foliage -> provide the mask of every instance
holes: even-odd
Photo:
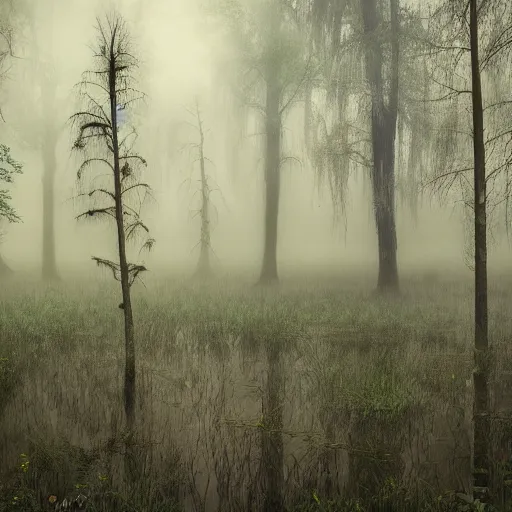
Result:
[[[312,496],[308,503],[298,505],[293,508],[291,512],[369,512],[373,510],[398,510],[402,512],[496,512],[492,506],[484,506],[481,502],[461,493],[448,492],[438,496],[426,495],[419,501],[409,499],[405,496],[407,490],[396,486],[393,482],[383,482],[382,490],[380,494],[371,498],[371,500],[354,500],[348,499],[342,500],[322,499],[316,492],[312,492]]]
[[[135,127],[126,128],[124,136],[119,129],[117,115],[119,104],[123,110],[144,98],[144,94],[135,88],[134,71],[137,67],[137,59],[131,54],[128,34],[124,21],[118,17],[110,16],[104,25],[97,19],[98,42],[95,52],[96,66],[94,70],[84,72],[79,88],[79,94],[85,105],[85,109],[73,115],[70,119],[77,133],[73,148],[79,152],[90,152],[77,171],[78,181],[82,180],[85,173],[92,173],[99,166],[105,166],[110,172],[107,179],[97,174],[93,175],[94,188],[79,196],[99,201],[76,218],[109,218],[118,221],[116,202],[119,197],[122,207],[122,222],[125,239],[129,241],[145,234],[146,239],[141,249],[151,250],[155,240],[149,236],[149,229],[140,218],[140,210],[147,196],[151,191],[150,186],[139,179],[139,168],[147,166],[146,160],[133,150],[137,137]],[[97,264],[110,269],[116,279],[120,280],[120,263],[93,256]],[[130,286],[146,267],[139,264],[129,264],[128,270]],[[116,172],[120,179],[120,190],[116,189]],[[115,97],[111,97],[111,90],[115,92]]]
[[[14,182],[15,174],[22,174],[22,164],[17,161],[11,156],[9,147],[3,144],[0,144],[0,181],[10,184]],[[1,188],[0,193],[0,219],[5,219],[10,222],[18,222],[21,220],[16,211],[11,205],[10,202],[12,198],[7,190]]]
[[[307,45],[298,22],[298,13],[295,6],[290,3],[277,0],[264,0],[256,2],[244,0],[224,0],[214,3],[213,12],[217,21],[221,24],[226,43],[231,48],[224,57],[223,67],[226,71],[224,78],[229,83],[231,91],[240,103],[251,108],[260,114],[265,116],[265,80],[266,70],[270,63],[276,63],[279,72],[276,78],[279,84],[280,96],[280,114],[287,114],[296,103],[303,101],[306,83],[314,73],[313,63],[307,51]],[[279,29],[274,34],[272,20]]]
[[[110,456],[115,455],[117,448],[115,440],[110,439],[109,443],[110,449],[86,451],[63,443],[52,446],[40,440],[33,444],[31,455],[21,454],[18,465],[7,473],[3,470],[4,484],[0,484],[0,512],[41,512],[51,510],[60,510],[59,505],[66,501],[71,504],[75,501],[86,503],[85,510],[102,512],[131,512],[144,509],[149,506],[151,510],[158,512],[181,512],[181,507],[169,497],[150,496],[150,489],[156,482],[139,482],[140,488],[126,494],[117,490],[112,479],[103,468],[110,452]],[[179,485],[178,475],[174,475],[176,485]],[[171,472],[177,469],[170,467]]]
[[[431,130],[431,153],[432,171],[424,182],[442,201],[449,197],[465,206],[464,213],[470,212],[473,207],[473,168],[470,45],[468,32],[469,14],[466,2],[456,0],[439,3],[438,8],[432,11],[423,39],[423,45],[428,55],[426,61],[428,73],[430,111],[434,130]],[[510,75],[502,72],[503,63],[509,58],[512,48],[510,33],[512,26],[512,10],[510,4],[494,0],[482,2],[478,10],[478,23],[485,134],[487,205],[488,226],[490,232],[496,230],[510,232],[510,199],[511,169],[510,144],[511,124]],[[468,245],[472,246],[473,235],[470,228],[467,234]],[[473,259],[471,246],[469,257]]]

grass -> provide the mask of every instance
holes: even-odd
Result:
[[[0,453],[3,476],[0,481],[0,510],[39,510],[50,494],[61,497],[81,489],[90,497],[89,509],[105,511],[256,510],[261,506],[263,475],[268,474],[269,461],[261,461],[261,438],[266,435],[282,438],[284,467],[283,495],[289,510],[375,510],[390,506],[413,510],[442,510],[448,498],[436,499],[449,491],[469,488],[470,475],[472,332],[471,282],[440,280],[430,285],[412,278],[404,282],[402,296],[391,301],[374,296],[370,284],[354,277],[289,281],[277,290],[257,289],[231,281],[205,287],[169,280],[134,289],[138,368],[137,448],[139,476],[137,485],[127,486],[123,473],[124,428],[122,411],[123,321],[117,288],[110,281],[84,284],[77,281],[51,286],[8,283],[0,293]],[[508,341],[512,332],[509,284],[501,279],[491,289],[491,339],[496,352],[495,407],[503,416],[512,405],[507,403],[503,376],[512,371],[512,359]],[[272,383],[266,382],[269,348],[277,346],[284,363],[283,432],[267,433],[261,405],[271,399]],[[498,449],[509,423],[501,418],[495,444]],[[510,456],[501,450],[495,460]]]

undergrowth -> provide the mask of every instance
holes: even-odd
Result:
[[[252,289],[231,284],[205,286],[152,282],[134,292],[138,366],[137,437],[139,484],[128,486],[123,473],[124,431],[122,401],[123,350],[122,321],[115,289],[105,284],[65,283],[53,286],[5,287],[0,298],[0,455],[0,512],[49,510],[48,498],[81,491],[89,497],[88,511],[260,510],[265,492],[263,482],[276,475],[269,467],[282,467],[282,499],[288,511],[477,510],[479,505],[464,499],[470,480],[470,442],[472,343],[470,289],[463,283],[436,284],[433,288],[404,285],[402,296],[390,302],[357,285],[321,282],[306,288],[298,284],[271,290]],[[512,330],[508,297],[500,290],[491,301],[498,323],[492,325],[491,338],[500,355],[493,384],[512,369],[512,358],[506,340]],[[273,460],[261,460],[265,439],[282,440],[283,452],[269,452]],[[282,426],[277,433],[268,428],[277,421]],[[282,364],[269,373],[275,356]],[[278,406],[280,417],[271,412]]]

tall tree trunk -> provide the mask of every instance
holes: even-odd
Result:
[[[55,127],[49,126],[43,138],[42,145],[43,167],[43,208],[42,271],[42,277],[47,280],[54,280],[59,278],[56,263],[55,236],[55,217],[54,208],[55,204],[54,193],[54,189],[56,166],[56,158],[55,153],[57,140]]]
[[[135,384],[136,378],[135,359],[134,326],[130,292],[129,273],[126,252],[126,240],[124,226],[122,193],[118,136],[117,129],[117,117],[116,70],[116,61],[114,57],[114,50],[113,45],[110,50],[109,86],[110,98],[110,109],[112,125],[114,164],[114,184],[115,206],[119,257],[124,318],[125,322],[125,367],[124,390],[124,406],[128,430],[132,431],[134,426],[135,406]],[[116,39],[112,36],[112,45]]]
[[[280,189],[281,125],[280,100],[280,88],[278,80],[278,64],[274,62],[269,67],[266,78],[266,144],[265,167],[265,233],[263,263],[260,278],[260,284],[274,283],[278,281],[277,260],[278,221]]]
[[[474,402],[473,417],[474,427],[473,462],[473,490],[475,498],[489,502],[490,462],[490,444],[489,391],[488,384],[489,376],[488,321],[487,286],[487,253],[486,230],[486,177],[482,89],[479,60],[478,29],[477,0],[470,0],[470,26],[472,85],[474,161],[474,195],[475,305],[475,368],[473,373],[474,385]]]
[[[43,191],[43,202],[42,259],[42,277],[46,280],[54,280],[59,279],[56,261],[55,211],[55,199],[54,195],[56,166],[56,148],[58,137],[58,129],[56,123],[56,95],[57,85],[55,81],[53,60],[47,60],[44,66],[40,59],[45,54],[40,52],[33,18],[30,22],[33,37],[32,48],[34,59],[38,66],[37,75],[33,78],[40,80],[41,94],[42,120],[45,127],[40,140],[43,165],[42,187]],[[48,2],[50,20],[53,16],[54,8],[53,2]],[[53,46],[53,40],[48,42],[50,51]]]
[[[201,180],[201,207],[200,211],[201,225],[200,254],[196,274],[199,278],[206,278],[211,276],[212,272],[210,261],[210,242],[211,238],[210,227],[210,191],[205,170],[204,143],[204,135],[201,117],[198,104],[196,104],[196,112],[200,137],[199,146],[199,157]]]
[[[384,94],[383,65],[383,52],[378,34],[381,24],[381,17],[376,0],[361,0],[364,29],[367,38],[366,51],[366,60],[367,76],[371,87],[372,105],[372,113],[371,117],[373,158],[372,181],[374,209],[378,239],[379,262],[378,291],[398,291],[397,243],[395,214],[395,147],[398,101],[398,54],[399,50],[398,37],[398,0],[390,0],[392,33],[389,104],[385,105]]]
[[[284,508],[283,496],[284,486],[284,453],[282,433],[283,422],[284,373],[282,348],[280,340],[270,339],[266,341],[267,367],[267,376],[262,406],[263,420],[264,427],[261,434],[262,452],[261,460],[264,483],[264,511],[281,512]]]

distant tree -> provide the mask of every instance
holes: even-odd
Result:
[[[282,88],[284,84],[280,83],[281,68],[284,64],[282,58],[279,54],[280,44],[280,26],[282,22],[282,14],[278,6],[274,4],[269,7],[268,28],[268,33],[263,47],[264,57],[261,71],[264,78],[266,90],[266,100],[264,109],[265,123],[265,195],[266,199],[265,208],[265,231],[263,261],[260,278],[260,282],[264,284],[278,280],[277,261],[278,220],[281,180],[281,171],[282,119],[281,114]]]
[[[143,94],[135,88],[133,72],[137,66],[137,61],[130,51],[129,36],[124,20],[120,15],[115,14],[107,17],[104,23],[97,19],[98,38],[95,54],[97,66],[94,70],[85,72],[80,87],[80,95],[86,106],[85,110],[76,113],[71,118],[77,134],[73,149],[89,153],[78,169],[78,179],[82,178],[85,171],[93,171],[99,166],[105,166],[109,173],[95,175],[94,187],[84,196],[100,201],[77,218],[111,218],[116,222],[117,234],[118,262],[97,257],[93,257],[97,264],[111,270],[115,279],[121,283],[122,301],[119,307],[123,310],[125,323],[125,359],[124,406],[128,428],[132,429],[134,425],[136,381],[136,364],[134,324],[130,289],[137,277],[148,269],[142,264],[129,263],[127,259],[127,242],[141,233],[148,235],[149,231],[140,218],[139,212],[146,195],[150,190],[149,185],[140,181],[138,169],[146,164],[146,160],[133,151],[133,145],[136,134],[135,130],[120,126],[122,114],[128,106],[143,98]],[[154,240],[148,237],[142,248],[151,249]]]
[[[18,51],[21,58],[18,62],[18,68],[20,72],[18,89],[23,98],[23,102],[9,102],[12,120],[10,127],[12,134],[23,149],[39,151],[42,158],[43,175],[42,184],[42,278],[48,280],[59,279],[56,260],[55,205],[54,189],[57,166],[56,146],[65,126],[66,114],[62,114],[58,101],[59,91],[59,81],[53,59],[54,48],[53,33],[54,12],[57,0],[49,0],[42,8],[40,3],[33,0],[20,0],[16,5],[16,20],[19,26],[20,35],[18,39],[22,43]]]
[[[366,71],[371,93],[371,124],[373,163],[371,175],[372,181],[374,208],[378,239],[379,263],[378,290],[383,291],[398,289],[397,242],[395,212],[395,148],[398,112],[399,86],[399,0],[389,0],[390,20],[390,55],[388,65],[389,75],[387,88],[384,73],[385,68],[384,51],[380,35],[383,25],[382,6],[375,0],[361,0],[364,33],[367,39],[365,43],[366,63]]]
[[[281,167],[284,160],[282,150],[283,126],[285,118],[297,101],[302,100],[310,68],[304,37],[300,32],[296,19],[296,13],[292,2],[281,2],[277,0],[261,0],[257,2],[245,2],[240,0],[233,2],[221,2],[224,19],[227,20],[228,37],[233,48],[230,71],[233,72],[234,78],[231,83],[234,94],[247,106],[258,112],[263,117],[265,198],[264,246],[262,266],[259,280],[260,284],[278,283],[277,252],[279,208],[279,203],[281,184]]]
[[[330,188],[336,219],[344,212],[349,174],[353,169],[363,175],[365,184],[369,182],[378,242],[378,280],[377,287],[379,291],[396,291],[400,287],[397,261],[396,200],[400,198],[411,213],[416,214],[422,176],[428,171],[432,122],[426,101],[429,91],[426,65],[427,51],[419,38],[425,31],[422,26],[423,20],[418,12],[395,1],[353,0],[342,2],[335,0],[305,0],[299,4],[305,15],[304,31],[309,33],[314,56],[321,64],[318,75],[309,81],[304,110],[306,147],[321,184],[326,181]]]
[[[210,196],[211,190],[208,181],[208,177],[205,170],[205,166],[206,158],[204,152],[204,135],[202,122],[198,104],[196,102],[196,113],[200,139],[198,148],[199,154],[200,177],[201,187],[201,206],[199,212],[201,221],[200,254],[196,274],[198,277],[205,278],[210,276],[212,272],[210,260],[211,241],[210,204]]]
[[[211,243],[211,210],[212,206],[210,196],[212,192],[209,181],[209,177],[206,172],[206,163],[208,159],[205,155],[204,145],[205,143],[205,136],[202,118],[198,100],[196,99],[194,112],[190,112],[194,117],[196,122],[195,127],[198,132],[198,139],[197,143],[193,143],[193,147],[197,150],[197,161],[199,165],[200,175],[200,206],[196,213],[199,217],[201,222],[199,243],[200,247],[200,252],[199,259],[195,275],[199,279],[206,279],[212,276],[212,271],[210,259]]]
[[[399,99],[399,48],[400,14],[398,0],[379,2],[375,0],[361,0],[357,2],[347,2],[340,6],[335,2],[315,2],[312,15],[314,27],[313,36],[329,47],[323,52],[327,54],[327,88],[335,97],[339,118],[331,134],[325,137],[324,147],[316,161],[321,170],[326,166],[334,177],[334,197],[343,193],[347,183],[348,159],[354,159],[359,164],[370,167],[373,206],[378,240],[379,270],[377,287],[380,292],[398,290],[397,243],[395,212],[395,152]],[[363,109],[369,113],[370,125],[371,159],[364,156],[366,149],[362,150],[360,142],[365,138],[365,128],[359,129],[355,141],[349,141],[347,117],[348,97],[358,91]],[[362,76],[354,66],[360,56],[364,57],[367,86],[371,98],[368,105],[366,91],[361,96]],[[384,14],[389,12],[390,21],[386,23]],[[325,151],[332,161],[325,162]],[[336,76],[331,69],[331,65],[335,70]],[[360,90],[354,92],[354,86]]]
[[[52,0],[47,3],[42,11],[45,17],[42,21],[37,15],[37,6],[33,3],[30,9],[26,9],[29,17],[29,23],[31,35],[31,51],[29,61],[31,68],[29,76],[32,88],[39,89],[39,95],[30,106],[32,126],[38,126],[37,130],[23,130],[22,136],[30,146],[38,148],[41,153],[43,164],[42,195],[43,202],[42,221],[43,225],[42,234],[42,278],[48,280],[59,279],[56,257],[55,206],[55,179],[57,168],[56,146],[64,126],[64,120],[59,118],[57,98],[58,83],[52,58],[52,24],[54,20],[55,2]],[[35,122],[33,116],[37,111],[39,115],[39,122]],[[38,24],[38,20],[45,22]]]

